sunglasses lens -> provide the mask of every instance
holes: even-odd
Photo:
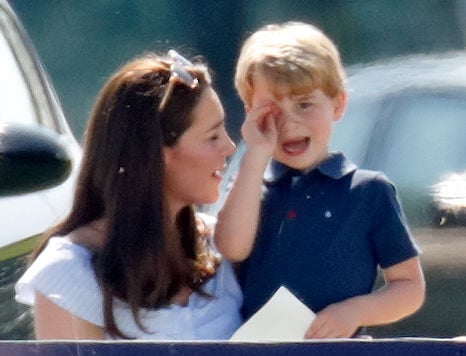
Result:
[[[193,64],[174,50],[169,50],[167,56],[172,62],[170,66],[170,76],[169,81],[164,93],[158,109],[159,111],[163,111],[175,85],[179,83],[184,85],[191,89],[193,89],[197,87],[199,83],[197,78],[195,78],[188,72],[187,67],[194,67],[194,64]]]
[[[187,70],[176,63],[171,64],[171,75],[173,79],[172,80],[179,82],[192,89],[196,87],[198,83],[198,80],[191,75]]]
[[[195,66],[191,62],[174,50],[172,49],[171,48],[168,52],[167,57],[174,62],[186,67]]]

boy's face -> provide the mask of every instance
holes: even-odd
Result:
[[[328,146],[331,136],[333,123],[341,118],[344,109],[346,98],[343,92],[332,98],[319,89],[315,89],[303,95],[287,95],[277,98],[271,90],[266,80],[260,76],[255,76],[253,80],[252,105],[248,110],[271,104],[277,109],[276,122],[278,133],[278,141],[273,155],[274,159],[292,168],[302,170],[308,170],[315,167],[328,157]]]

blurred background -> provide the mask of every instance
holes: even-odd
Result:
[[[69,121],[78,139],[82,137],[84,127],[94,99],[106,78],[119,66],[132,57],[146,50],[164,51],[173,46],[188,56],[202,54],[213,68],[215,75],[215,84],[221,95],[225,106],[229,131],[235,140],[239,138],[239,126],[242,120],[242,107],[236,95],[232,82],[235,61],[241,44],[247,33],[265,24],[293,20],[312,22],[322,28],[334,41],[340,49],[344,63],[348,65],[412,53],[430,53],[465,48],[466,38],[466,0],[253,0],[84,0],[78,1],[56,0],[41,1],[11,0],[10,2],[33,41],[56,88]]]

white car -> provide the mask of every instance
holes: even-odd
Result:
[[[5,0],[0,0],[0,339],[18,339],[31,337],[31,320],[29,312],[14,301],[13,285],[24,268],[25,258],[17,258],[31,251],[40,235],[49,227],[63,217],[70,210],[77,169],[81,158],[81,147],[72,132],[64,116],[62,108],[33,47],[12,9]]]
[[[65,214],[69,209],[75,174],[80,159],[81,149],[65,119],[62,108],[30,42],[10,7],[5,1],[0,0],[0,134],[13,128],[17,131],[21,127],[28,131],[42,132],[47,136],[53,136],[66,149],[71,161],[71,171],[67,179],[58,186],[48,189],[24,193],[19,192],[11,196],[0,196],[0,261],[25,252],[30,246],[19,247],[18,243],[39,234]]]

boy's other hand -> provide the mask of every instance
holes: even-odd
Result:
[[[305,335],[305,339],[330,338],[347,338],[352,337],[359,327],[358,316],[358,312],[351,304],[343,302],[332,304],[320,311],[307,331]]]

